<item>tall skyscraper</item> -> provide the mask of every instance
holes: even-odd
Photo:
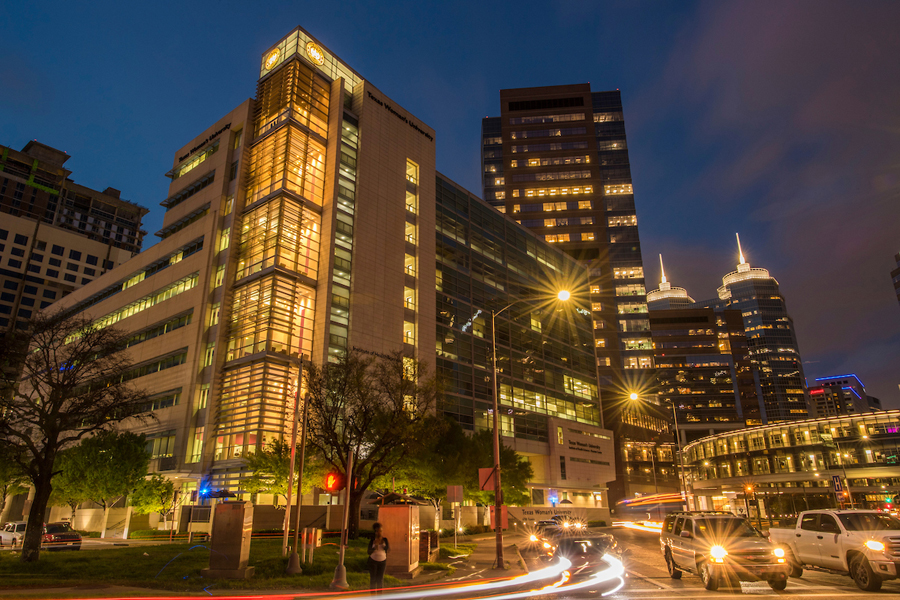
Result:
[[[642,259],[620,91],[592,92],[589,84],[500,90],[500,116],[482,119],[483,191],[487,201],[588,267],[590,274],[591,306],[604,416],[610,427],[622,422],[628,396],[635,391],[648,394],[654,388],[652,346]],[[620,442],[631,436],[619,431],[618,447],[625,448]],[[620,465],[619,478],[626,478],[628,466]],[[659,435],[656,424],[646,434]]]
[[[535,289],[552,281],[582,283],[575,295],[586,296],[588,275],[584,266],[435,171],[435,131],[374,86],[299,26],[262,55],[255,96],[213,122],[174,153],[161,242],[63,301],[61,305],[133,332],[134,384],[152,391],[151,404],[159,420],[146,429],[152,448],[152,468],[190,489],[202,481],[216,488],[241,489],[240,479],[247,475],[244,457],[290,432],[293,392],[301,352],[318,365],[353,347],[375,353],[401,352],[429,363],[446,382],[446,411],[470,431],[492,427],[491,312],[516,302],[495,319],[501,436],[533,464],[532,501],[545,506],[565,500],[585,509],[607,506],[605,482],[613,478],[612,432],[601,428],[590,312],[586,299],[551,309],[529,303]]]
[[[102,192],[77,184],[68,177],[73,173],[62,165],[70,158],[66,153],[36,141],[29,141],[21,151],[0,145],[0,332],[25,324],[36,312],[51,305],[55,301],[130,259],[141,250],[143,237],[142,220],[148,209],[122,199],[118,190],[109,187]]]
[[[690,297],[685,289],[680,287],[672,287],[671,283],[666,279],[663,262],[662,255],[660,255],[660,259],[661,279],[659,287],[655,290],[648,292],[647,297],[649,310],[664,310],[687,307],[694,303],[694,299]]]
[[[718,288],[718,299],[700,302],[695,306],[707,306],[719,309],[731,308],[741,311],[749,344],[750,358],[757,368],[762,396],[761,419],[764,424],[808,418],[808,399],[801,358],[792,320],[787,310],[785,299],[780,292],[778,282],[764,268],[752,268],[743,255],[738,236],[739,263],[736,270],[723,277],[723,285]]]

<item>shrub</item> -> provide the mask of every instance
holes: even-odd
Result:
[[[588,522],[588,527],[605,527],[608,525],[607,524],[605,520],[593,520]]]

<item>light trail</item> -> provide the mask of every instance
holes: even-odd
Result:
[[[613,527],[619,527],[654,533],[661,533],[662,524],[660,523],[650,521],[644,522],[636,522],[627,521],[623,522],[613,522]]]
[[[437,587],[435,584],[403,588],[405,591],[390,592],[374,595],[366,594],[372,590],[362,590],[351,592],[319,592],[270,595],[266,594],[238,596],[208,596],[224,600],[291,600],[310,597],[377,598],[381,600],[409,600],[421,598],[424,592],[429,597],[463,595],[470,598],[484,597],[493,600],[519,600],[535,596],[565,593],[594,587],[619,580],[614,588],[606,591],[601,595],[605,596],[620,590],[624,585],[625,568],[622,561],[606,553],[601,559],[608,566],[579,581],[572,583],[570,570],[572,562],[562,556],[556,564],[525,575],[506,579],[484,580],[472,584]],[[556,580],[537,589],[502,592],[510,588],[522,586],[548,579]],[[89,598],[83,600],[159,600],[158,596],[132,597],[126,598]],[[166,596],[167,600],[196,600],[196,595],[188,596]]]

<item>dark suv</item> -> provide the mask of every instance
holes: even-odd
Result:
[[[728,512],[718,511],[673,512],[665,518],[660,536],[660,544],[670,577],[680,579],[683,570],[698,574],[707,590],[716,590],[722,582],[734,586],[739,581],[766,580],[773,590],[784,590],[787,583],[789,568],[785,558],[785,550],[771,542],[751,525],[747,519]]]

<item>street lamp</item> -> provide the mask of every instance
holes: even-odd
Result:
[[[501,514],[502,500],[501,487],[500,446],[499,415],[499,393],[496,346],[496,332],[495,321],[496,317],[518,303],[531,299],[523,298],[511,303],[497,311],[491,309],[491,338],[492,360],[492,374],[493,388],[492,407],[494,475],[495,509],[494,513],[496,537],[496,560],[497,568],[504,568]],[[555,297],[560,301],[568,301],[572,295],[566,290],[560,290]]]
[[[677,413],[674,402],[671,402],[675,431],[675,435],[678,454],[678,465],[680,469],[680,476],[679,480],[681,493],[686,504],[687,498],[687,487],[685,477],[685,470],[682,450],[678,428]],[[633,391],[629,395],[629,399],[636,402],[639,398],[639,394]]]

